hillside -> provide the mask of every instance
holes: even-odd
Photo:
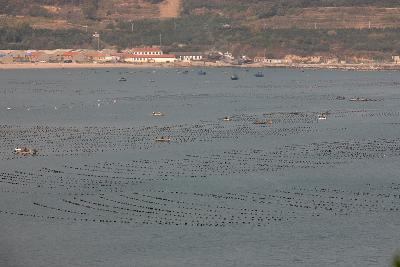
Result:
[[[94,31],[100,32],[102,37],[102,47],[118,47],[122,48],[134,45],[144,45],[159,44],[162,34],[162,44],[171,50],[188,49],[197,50],[214,49],[224,49],[244,53],[259,54],[267,49],[271,56],[292,53],[306,54],[311,53],[359,54],[378,57],[386,57],[398,52],[400,41],[399,33],[400,17],[400,4],[398,0],[206,0],[196,0],[0,0],[0,29],[5,35],[0,38],[0,44],[5,48],[22,47],[47,48],[64,43],[71,47],[93,47],[91,35]],[[50,38],[50,42],[41,42],[42,38]]]

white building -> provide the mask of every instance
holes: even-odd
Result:
[[[392,60],[395,62],[393,63],[400,64],[400,56],[392,56]]]
[[[123,58],[124,58],[124,62],[131,63],[171,63],[176,61],[176,56],[173,54],[166,54],[158,55],[160,54],[147,55],[127,54],[125,54]]]
[[[177,59],[183,61],[199,61],[203,60],[204,54],[201,52],[174,52],[174,55],[175,53]]]
[[[129,54],[138,55],[163,55],[163,51],[159,48],[155,47],[145,47],[141,48],[134,48],[126,52]]]

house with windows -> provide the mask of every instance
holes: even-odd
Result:
[[[173,54],[175,54],[177,59],[181,61],[202,61],[204,57],[204,53],[200,52],[173,52]]]
[[[139,47],[137,48],[133,48],[125,52],[129,53],[127,54],[140,55],[163,55],[163,50],[162,52],[161,48],[155,47]]]
[[[8,64],[13,63],[13,57],[6,53],[1,53],[0,51],[0,64]]]
[[[62,54],[62,60],[65,61],[77,62],[78,63],[87,62],[88,60],[88,59],[82,52],[74,51],[67,51]]]
[[[103,53],[96,51],[87,51],[85,54],[89,61],[94,62],[100,62],[98,63],[106,62],[106,57],[107,55]]]
[[[127,63],[172,63],[176,61],[176,56],[173,54],[155,54],[149,55],[129,54],[124,54],[123,57],[123,61]]]
[[[41,51],[27,51],[26,53],[26,57],[28,58],[30,62],[47,62],[49,58],[49,56],[45,53]]]

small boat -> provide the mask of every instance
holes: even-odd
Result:
[[[202,70],[199,70],[198,73],[198,75],[206,75],[206,72]]]
[[[254,124],[259,125],[263,125],[267,124],[270,125],[272,124],[272,120],[256,120],[254,123]]]
[[[229,121],[233,120],[229,117],[227,116],[222,119],[225,121]]]
[[[124,82],[128,80],[124,77],[122,77],[117,81]]]
[[[152,116],[164,116],[165,114],[161,112],[152,112]]]
[[[339,100],[345,100],[345,97],[343,96],[337,96],[336,99]]]
[[[253,75],[256,77],[264,77],[264,74],[260,71],[259,71]]]
[[[238,80],[239,78],[237,74],[233,74],[231,77],[231,80]]]
[[[171,138],[169,137],[162,136],[158,138],[157,137],[155,141],[158,142],[170,142],[171,140]]]
[[[358,98],[350,98],[349,101],[368,101],[370,100],[366,98],[362,98],[356,97]]]
[[[25,147],[21,148],[15,148],[14,151],[15,154],[25,156],[29,156],[29,155],[33,156],[37,155],[38,151],[36,149],[32,149]]]
[[[318,115],[318,120],[326,120],[327,118],[326,114],[324,113],[322,113]]]

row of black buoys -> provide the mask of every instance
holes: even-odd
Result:
[[[60,170],[47,168],[38,173],[30,172],[1,173],[0,181],[9,182],[8,186],[25,189],[30,187],[32,196],[36,190],[56,191],[63,186],[68,186],[72,196],[53,194],[32,203],[37,209],[36,217],[46,219],[49,212],[53,218],[75,218],[74,220],[93,218],[101,222],[118,223],[122,220],[148,224],[182,225],[195,226],[218,225],[251,225],[260,226],[275,223],[281,223],[299,220],[308,216],[326,216],[347,215],[363,213],[399,212],[400,196],[400,185],[393,184],[377,187],[368,185],[356,190],[352,190],[329,187],[294,187],[271,189],[267,192],[223,192],[219,193],[155,190],[131,192],[135,185],[115,182],[115,178],[110,177],[106,174],[75,177],[71,175],[71,167]],[[104,185],[112,185],[115,190],[101,190]],[[265,153],[260,149],[252,151],[257,154]],[[82,194],[82,189],[94,193],[90,194]],[[39,188],[32,187],[36,183],[44,186]],[[234,155],[240,155],[241,151],[233,151]],[[73,171],[79,171],[79,167],[75,167]],[[247,151],[241,154],[252,155]],[[109,161],[106,166],[113,166]],[[33,197],[27,197],[28,202]],[[84,217],[70,217],[74,215]]]
[[[317,132],[323,130],[310,126],[300,126],[294,122],[299,121],[303,124],[307,124],[307,122],[315,122],[316,114],[311,114],[299,112],[289,112],[285,113],[272,113],[264,114],[267,118],[271,117],[273,127],[263,125],[259,126],[253,123],[258,118],[245,115],[236,115],[231,118],[236,123],[207,122],[200,124],[194,124],[174,125],[167,127],[118,128],[112,127],[50,127],[46,126],[25,128],[21,127],[11,127],[3,126],[0,132],[2,147],[9,148],[8,153],[9,158],[12,154],[12,148],[19,144],[27,144],[40,150],[38,156],[52,155],[63,156],[67,156],[76,155],[80,153],[99,153],[107,151],[112,151],[117,152],[129,150],[147,150],[161,144],[155,144],[154,140],[160,136],[172,136],[172,143],[205,142],[212,142],[227,139],[235,139],[248,136],[253,137],[278,136],[299,135]],[[288,122],[280,127],[274,126],[283,122]],[[337,131],[342,131],[346,128],[338,128]],[[307,118],[306,121],[301,121],[301,118]],[[393,113],[384,113],[388,116]],[[288,121],[287,118],[295,118]]]

